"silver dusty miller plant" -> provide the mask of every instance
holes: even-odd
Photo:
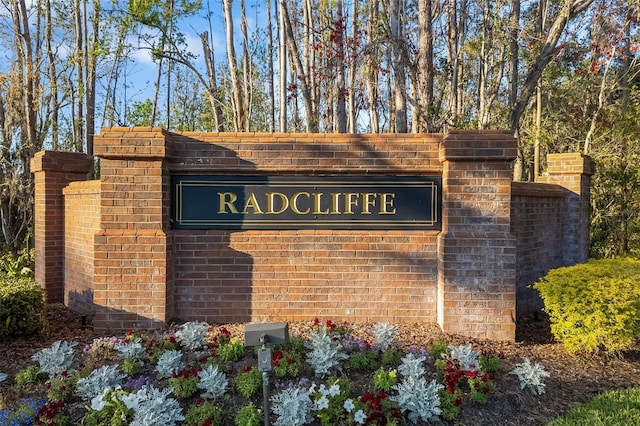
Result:
[[[118,365],[106,365],[94,370],[93,370],[89,376],[79,379],[77,384],[76,393],[79,397],[86,401],[90,400],[103,392],[107,388],[115,388],[120,386],[126,375],[118,372]]]
[[[298,426],[308,424],[312,419],[311,411],[312,411],[314,404],[310,396],[311,392],[310,390],[300,386],[296,386],[288,388],[277,394],[271,397],[272,407],[272,411],[278,417],[273,426]]]
[[[168,378],[172,376],[174,372],[182,370],[185,366],[182,360],[183,353],[179,350],[167,350],[159,358],[155,369],[158,374],[159,378]]]
[[[175,333],[175,337],[179,344],[184,348],[191,351],[196,351],[207,345],[205,340],[208,335],[208,331],[209,325],[205,322],[187,322]]]
[[[413,353],[408,353],[402,358],[400,366],[398,366],[398,370],[403,377],[422,377],[425,373],[425,369],[423,363],[427,358],[424,356],[417,355]]]
[[[45,348],[35,353],[31,358],[33,360],[39,363],[41,371],[49,375],[50,377],[56,374],[60,374],[65,371],[69,373],[73,372],[75,365],[75,354],[74,349],[78,344],[77,342],[55,341],[49,348]]]
[[[136,393],[137,403],[133,420],[129,426],[153,426],[157,425],[168,426],[172,426],[185,419],[182,413],[182,409],[177,400],[173,398],[167,398],[171,392],[171,388],[167,388],[160,390],[152,386],[141,389]]]
[[[204,390],[205,392],[201,394],[201,397],[207,399],[215,399],[221,397],[226,392],[228,385],[228,380],[226,376],[223,372],[219,371],[217,366],[209,365],[197,373],[201,381],[197,383],[197,388]]]
[[[347,354],[343,352],[342,347],[339,343],[333,340],[329,334],[326,327],[322,327],[317,331],[310,333],[310,342],[305,344],[311,350],[307,355],[307,361],[312,366],[317,377],[324,378],[339,369],[340,365],[340,361],[348,358]]]
[[[441,414],[439,394],[439,390],[444,386],[433,380],[429,383],[423,376],[415,377],[410,376],[404,378],[401,382],[391,388],[397,391],[397,395],[389,396],[389,400],[397,402],[401,410],[407,413],[407,417],[412,424],[417,424],[419,420],[426,422],[430,422],[435,419]]]
[[[545,387],[544,378],[551,376],[540,363],[531,364],[529,358],[525,358],[523,362],[517,365],[510,373],[518,376],[520,387],[522,389],[527,389],[535,395],[542,395],[545,391]]]
[[[427,359],[423,356],[416,356],[413,352],[404,356],[398,369],[403,378],[401,382],[391,388],[397,391],[397,395],[389,396],[389,400],[397,402],[401,410],[407,413],[407,417],[414,425],[420,420],[426,422],[430,422],[436,418],[441,414],[439,394],[438,391],[444,387],[435,381],[428,383],[425,377],[426,371],[422,363]]]
[[[119,342],[114,345],[114,348],[119,352],[121,357],[125,359],[134,359],[139,360],[144,358],[146,352],[144,347],[142,346],[140,337],[135,339],[127,342]]]
[[[385,322],[379,322],[374,325],[371,331],[371,335],[373,336],[373,346],[379,349],[385,350],[396,343],[396,339],[398,327],[389,323]]]
[[[474,371],[480,369],[478,356],[479,357],[480,353],[472,350],[472,346],[473,345],[469,344],[457,346],[451,345],[449,347],[450,351],[450,355],[444,357],[447,359],[453,360],[457,359],[459,361],[461,369],[464,371]]]

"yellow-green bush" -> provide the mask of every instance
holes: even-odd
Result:
[[[14,277],[0,276],[0,337],[11,336],[24,336],[36,334],[46,330],[47,324],[46,314],[45,295],[43,290],[31,277]]]
[[[640,338],[640,260],[628,258],[592,260],[588,263],[551,270],[546,276],[533,285],[539,291],[545,306],[545,310],[550,316],[552,334],[563,343],[569,353],[585,352],[590,353],[599,351],[616,352],[631,348]]]

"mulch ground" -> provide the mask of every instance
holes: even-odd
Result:
[[[444,336],[436,325],[428,324],[400,325],[398,337],[405,346],[425,346],[442,337],[451,344],[473,343],[475,350],[488,349],[503,353],[506,357],[503,369],[497,380],[497,391],[486,406],[465,404],[456,425],[541,425],[565,413],[571,408],[590,399],[594,396],[608,390],[640,386],[640,348],[615,357],[594,356],[582,357],[568,355],[561,344],[554,341],[549,330],[549,322],[543,314],[519,319],[517,326],[516,343],[501,343],[473,340],[457,336]],[[32,364],[31,355],[57,340],[78,341],[81,345],[101,336],[93,332],[90,327],[82,327],[81,319],[78,315],[61,305],[48,305],[48,314],[50,329],[46,334],[35,337],[6,339],[0,343],[0,371],[11,375],[27,365]],[[517,377],[506,373],[526,357],[542,364],[551,375],[546,381],[546,392],[540,396],[534,396],[527,392],[519,390]],[[366,335],[372,324],[349,324],[354,334]],[[290,333],[305,334],[312,324],[289,324]],[[223,324],[236,336],[243,336],[243,324]],[[0,391],[6,391],[8,384],[4,383],[0,385]]]

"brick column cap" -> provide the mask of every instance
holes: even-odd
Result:
[[[162,159],[171,157],[171,133],[165,129],[160,127],[108,127],[101,130],[100,134],[95,135],[94,144],[94,154],[100,158],[113,159]]]
[[[554,154],[548,154],[547,159],[548,165],[547,170],[547,174],[552,175],[582,175],[592,176],[595,171],[595,164],[590,157],[581,153],[556,153]]]
[[[440,161],[514,161],[517,155],[517,142],[513,132],[505,130],[452,130],[444,138],[440,146]]]
[[[30,169],[32,173],[47,171],[52,171],[74,173],[89,173],[93,166],[93,159],[84,153],[45,150],[37,152],[30,161]]]

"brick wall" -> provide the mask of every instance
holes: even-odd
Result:
[[[35,268],[36,281],[46,290],[47,302],[52,303],[64,303],[64,298],[64,210],[62,189],[71,182],[87,179],[94,163],[86,154],[46,151],[37,152],[30,163],[35,183],[34,206]]]
[[[516,248],[517,268],[516,281],[517,285],[516,294],[517,305],[516,312],[520,315],[534,311],[543,307],[538,292],[528,286],[551,269],[565,265],[564,256],[564,226],[563,211],[565,207],[565,190],[557,185],[517,182],[512,182],[511,218],[511,229],[517,240]]]
[[[175,316],[181,319],[206,318],[211,321],[311,320],[315,317],[337,320],[402,322],[435,321],[436,231],[389,232],[318,230],[278,231],[199,231],[173,231],[175,264]],[[440,135],[383,135],[237,134],[186,133],[172,136],[174,159],[170,167],[174,173],[246,174],[270,173],[315,175],[320,174],[440,174],[441,165],[437,158]]]
[[[94,251],[93,239],[95,234],[100,228],[100,180],[73,182],[63,189],[64,203],[64,303],[75,311],[85,315],[90,315],[94,313],[93,297]]]
[[[563,259],[566,266],[587,261],[589,252],[590,197],[590,184],[595,165],[588,156],[578,153],[568,153],[566,154],[549,154],[547,160],[547,171],[545,175],[537,177],[536,182],[560,185],[564,189],[566,206],[563,210],[562,220],[565,225],[563,229],[564,241]]]
[[[484,339],[513,340],[515,335],[516,281],[536,274],[520,268],[536,259],[521,260],[519,242],[544,222],[543,211],[553,200],[538,201],[538,205],[516,199],[523,189],[511,183],[511,161],[515,156],[516,143],[511,134],[500,131],[458,131],[447,134],[373,135],[209,133],[171,133],[158,128],[108,128],[95,138],[95,154],[101,158],[98,225],[92,239],[94,324],[97,329],[153,328],[173,319],[204,320],[209,323],[325,319],[354,322],[438,322],[445,331]],[[172,174],[235,175],[435,175],[443,177],[442,230],[365,231],[361,230],[292,230],[282,231],[180,230],[170,228],[170,178]],[[575,247],[582,241],[572,228],[570,237],[561,240]],[[566,201],[562,201],[562,219],[583,212],[580,208],[567,212]],[[66,262],[72,270],[81,263]],[[64,258],[59,252],[51,257]]]
[[[100,329],[154,328],[171,319],[173,301],[172,282],[171,236],[168,232],[169,212],[168,194],[169,190],[169,176],[167,160],[169,154],[168,133],[160,129],[119,129],[104,132],[95,139],[94,153],[101,158],[101,199],[100,230],[95,236],[94,302],[97,308],[93,326]]]
[[[438,282],[438,322],[445,332],[501,340],[513,340],[515,333],[515,290],[516,262],[515,239],[510,232],[511,164],[516,155],[516,140],[508,132],[488,131],[484,132],[461,131],[448,134],[441,143],[440,158],[444,165],[443,174],[443,229],[439,235]]]

